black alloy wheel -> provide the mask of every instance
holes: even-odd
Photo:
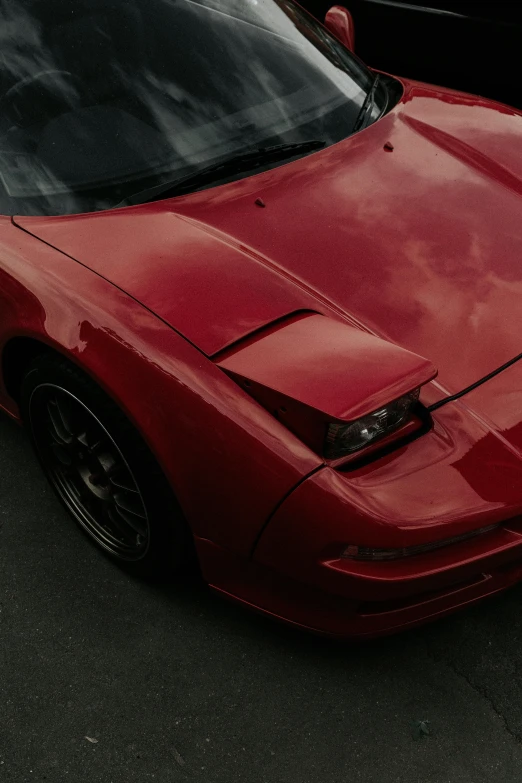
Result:
[[[94,413],[68,391],[53,384],[41,384],[32,393],[29,404],[32,429],[39,452],[47,467],[48,476],[66,506],[76,519],[97,542],[113,554],[125,560],[138,560],[146,553],[149,542],[149,521],[143,498],[132,473],[121,451]]]
[[[63,359],[51,355],[38,358],[28,370],[22,386],[21,413],[29,428],[34,448],[50,483],[67,510],[96,544],[121,564],[140,575],[156,576],[167,567],[172,573],[190,560],[190,538],[174,496],[150,451],[119,409],[90,379]]]

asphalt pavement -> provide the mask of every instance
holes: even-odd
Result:
[[[203,586],[153,587],[130,579],[96,551],[68,519],[41,476],[23,432],[5,418],[0,422],[0,781],[40,781],[86,783],[174,783],[178,781],[276,783],[522,783],[522,587],[514,589],[479,606],[419,630],[357,646],[317,638],[268,621],[211,595]],[[424,720],[430,735],[417,731]]]

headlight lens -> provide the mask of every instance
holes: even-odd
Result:
[[[336,459],[353,453],[386,436],[405,424],[411,414],[412,409],[418,400],[420,389],[416,390],[365,416],[349,424],[331,423],[328,428],[325,443],[325,456],[329,459]]]

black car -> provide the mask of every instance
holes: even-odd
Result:
[[[353,17],[355,29],[355,52],[366,62],[376,69],[485,96],[522,108],[522,3],[518,0],[465,1],[427,0],[346,0],[345,5]],[[300,4],[322,21],[333,2],[326,0],[299,0]]]

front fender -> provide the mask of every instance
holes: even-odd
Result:
[[[180,504],[196,536],[209,539],[237,553],[248,553],[272,510],[301,479],[322,463],[319,459],[199,351],[149,311],[107,281],[60,252],[19,229],[6,220],[0,221],[0,352],[16,337],[29,337],[59,352],[86,372],[113,398],[145,439],[176,492]],[[16,416],[16,404],[0,380],[0,404]]]

